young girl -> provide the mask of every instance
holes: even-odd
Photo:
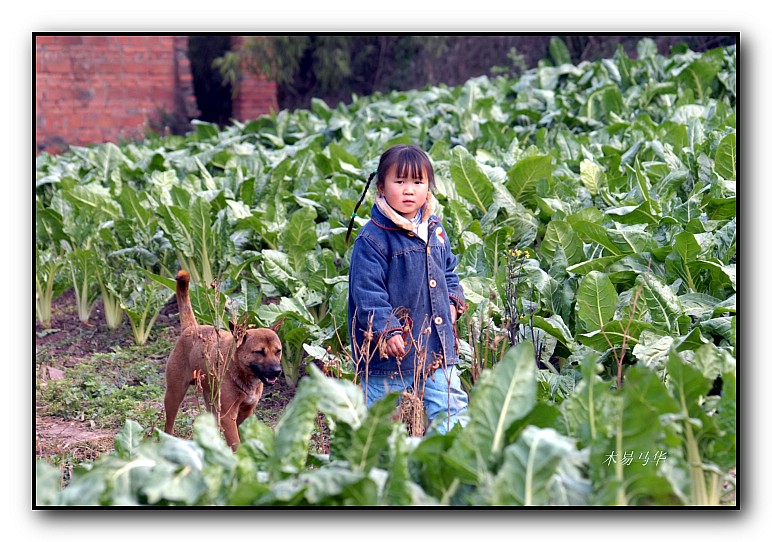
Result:
[[[430,160],[423,150],[413,145],[396,145],[382,153],[377,171],[370,176],[365,192],[375,174],[378,193],[369,220],[357,235],[352,252],[349,276],[348,323],[354,356],[365,392],[368,407],[388,393],[421,390],[430,427],[443,434],[456,423],[463,421],[468,402],[455,368],[457,360],[455,323],[465,306],[463,290],[455,273],[456,257],[451,251],[447,233],[434,212],[436,201],[431,192],[434,187],[434,174]]]

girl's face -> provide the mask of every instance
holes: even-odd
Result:
[[[389,205],[401,215],[406,218],[411,219],[415,217],[426,201],[429,189],[427,173],[425,169],[422,172],[422,179],[415,177],[404,177],[400,178],[396,176],[397,166],[393,165],[386,173],[382,190],[382,194]]]

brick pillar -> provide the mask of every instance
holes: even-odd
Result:
[[[232,116],[236,119],[243,122],[253,120],[262,115],[279,111],[276,82],[263,77],[259,77],[244,70],[239,85],[238,93],[232,103]],[[243,37],[235,36],[233,40],[233,48],[238,48],[243,41]]]

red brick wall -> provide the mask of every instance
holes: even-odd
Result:
[[[192,95],[192,81],[186,52],[186,38],[182,36],[93,36],[62,35],[58,36],[36,36],[36,149],[52,152],[66,149],[69,144],[84,145],[109,141],[115,142],[142,137],[150,127],[152,120],[162,120],[165,115],[186,114]]]
[[[36,151],[61,152],[71,145],[88,145],[93,143],[118,142],[142,138],[150,128],[157,131],[173,122],[186,122],[198,115],[193,90],[186,36],[93,35],[89,36],[70,35],[37,36],[36,43]],[[250,120],[273,109],[278,111],[275,83],[247,78],[242,84],[242,94],[233,103],[233,116],[239,120]]]

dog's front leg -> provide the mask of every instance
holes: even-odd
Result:
[[[256,404],[250,404],[242,403],[239,409],[238,416],[236,422],[237,426],[240,426],[248,417],[252,415],[255,409]]]
[[[231,413],[227,413],[220,417],[220,425],[227,443],[232,449],[235,452],[240,442],[240,438],[238,432],[238,427],[236,421],[236,412]]]

